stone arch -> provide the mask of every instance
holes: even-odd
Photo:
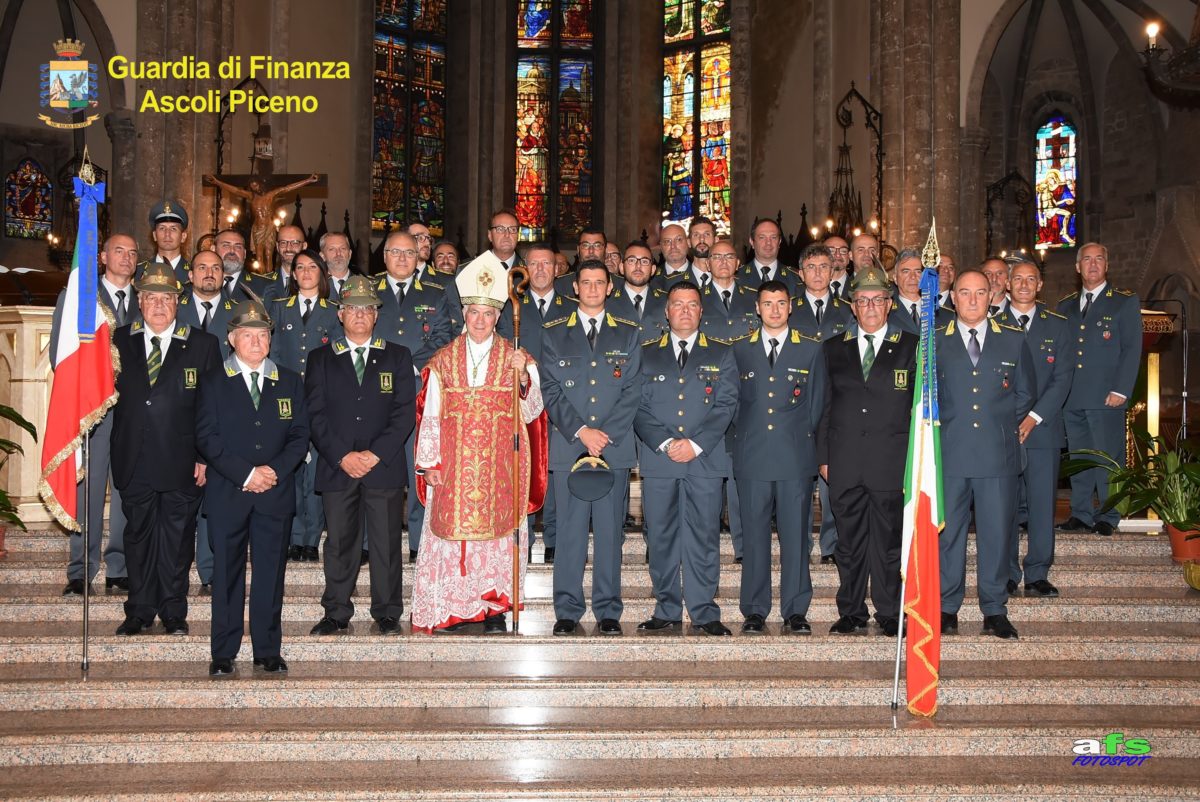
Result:
[[[966,90],[967,101],[963,123],[964,127],[969,130],[981,125],[982,105],[985,81],[990,71],[990,67],[993,56],[1005,31],[1018,11],[1026,4],[1029,0],[1007,0],[997,12],[988,27],[978,50]]]

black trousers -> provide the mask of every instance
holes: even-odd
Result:
[[[194,486],[186,489],[160,492],[152,489],[146,482],[135,479],[121,492],[121,506],[127,521],[125,529],[125,550],[130,589],[124,607],[126,616],[132,616],[150,624],[158,615],[162,620],[186,618],[189,569],[193,560],[197,516],[203,497],[202,489]]]
[[[281,619],[287,549],[289,544],[293,514],[269,515],[254,510],[248,506],[211,504],[208,512],[209,528],[214,556],[211,643],[211,657],[234,659],[239,652],[244,629],[246,563],[248,547],[253,573],[250,596],[249,617],[254,658],[280,657],[282,628]]]
[[[400,618],[403,613],[403,596],[402,575],[405,553],[401,536],[405,517],[403,489],[370,489],[355,479],[348,491],[322,491],[327,531],[323,557],[325,588],[321,602],[327,616],[339,622],[348,622],[355,610],[351,599],[360,569],[363,523],[366,527],[370,572],[371,605],[370,614],[376,620],[387,617]]]
[[[836,597],[839,614],[867,621],[868,613],[865,601],[869,577],[871,596],[877,619],[899,617],[901,584],[900,563],[903,492],[871,490],[861,485],[840,487],[835,480],[829,487],[830,502],[837,526],[838,538],[835,553],[840,582]]]

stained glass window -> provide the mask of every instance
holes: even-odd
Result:
[[[51,181],[36,161],[27,158],[23,160],[6,176],[5,189],[5,233],[7,237],[36,239],[44,238],[52,231],[53,215],[53,193]]]
[[[1035,188],[1037,196],[1037,248],[1062,248],[1076,246],[1077,200],[1077,131],[1063,116],[1052,116],[1038,130],[1036,136],[1035,167]]]
[[[594,75],[593,40],[596,27],[591,0],[519,0],[517,7],[517,90],[515,207],[523,241],[549,239],[553,227],[564,241],[574,240],[580,231],[592,223],[594,180],[594,106],[593,85]]]
[[[445,178],[445,49],[446,15],[445,0],[376,0],[372,192],[372,229],[381,231],[389,221],[421,220],[436,237],[444,234]]]
[[[698,214],[711,218],[720,233],[728,233],[730,224],[730,133],[731,79],[730,12],[728,0],[664,0],[663,115],[662,176],[664,217],[672,221],[684,221]]]

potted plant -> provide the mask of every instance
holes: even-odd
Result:
[[[1062,473],[1067,476],[1089,469],[1099,467],[1109,473],[1109,495],[1103,509],[1114,509],[1124,517],[1149,509],[1163,521],[1171,542],[1173,561],[1184,565],[1199,582],[1200,572],[1200,442],[1192,440],[1178,442],[1173,449],[1163,437],[1150,437],[1145,430],[1133,430],[1134,444],[1126,466],[1121,465],[1106,453],[1093,450],[1074,450],[1063,464]],[[1196,586],[1189,575],[1189,584]]]
[[[4,547],[4,536],[5,524],[15,525],[24,530],[25,526],[17,514],[17,507],[12,501],[6,489],[0,487],[0,556],[6,554]],[[6,405],[0,404],[0,420],[7,420],[28,432],[36,441],[37,435],[35,427],[13,408]],[[0,468],[5,464],[12,453],[24,453],[21,446],[17,441],[4,438],[0,438],[0,451],[3,455],[0,459]]]

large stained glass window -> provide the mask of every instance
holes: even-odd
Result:
[[[1035,187],[1037,198],[1037,240],[1036,247],[1040,249],[1074,247],[1077,239],[1077,179],[1078,171],[1077,148],[1078,136],[1075,127],[1063,117],[1056,115],[1047,120],[1037,131],[1035,158]]]
[[[671,221],[684,221],[697,214],[711,218],[720,233],[728,233],[730,222],[730,153],[731,61],[729,0],[664,0],[663,117],[662,178],[664,216]]]
[[[523,241],[549,239],[551,229],[556,229],[561,241],[573,241],[593,221],[594,161],[594,82],[593,33],[596,27],[591,0],[518,0],[518,34],[515,205]]]
[[[26,157],[6,176],[4,221],[6,236],[14,238],[44,239],[52,231],[53,215],[53,193],[51,181],[36,161]]]
[[[389,220],[398,223],[415,220],[423,221],[437,237],[444,233],[445,180],[445,62],[446,0],[376,0],[372,188],[372,229],[381,231]]]

